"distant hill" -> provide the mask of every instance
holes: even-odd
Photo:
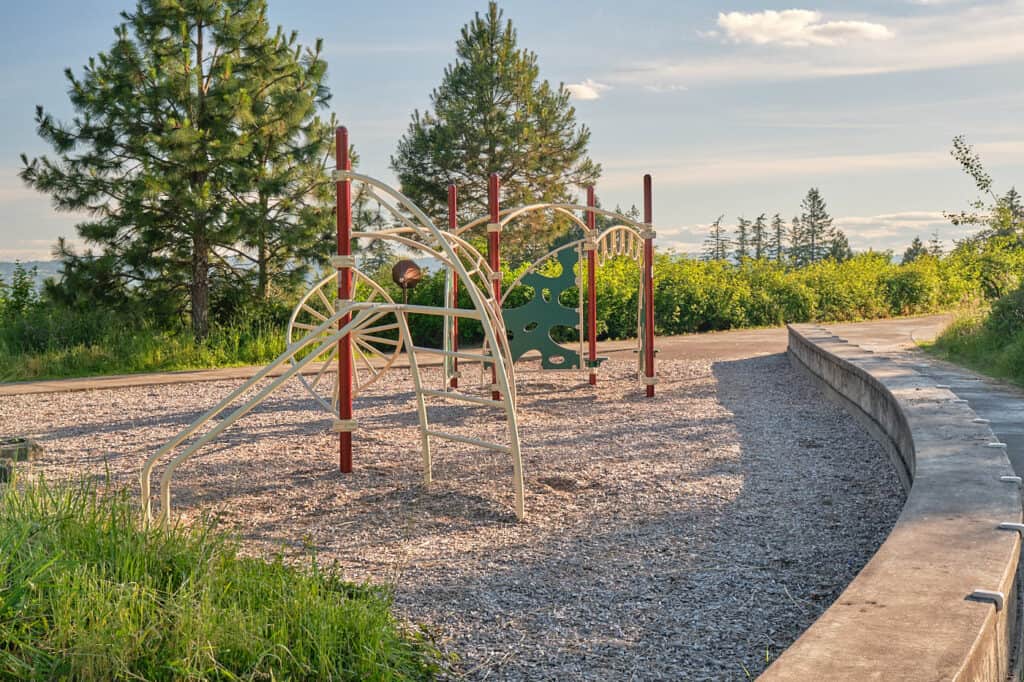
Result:
[[[22,266],[29,270],[33,268],[37,268],[36,283],[37,287],[41,287],[44,280],[51,277],[55,278],[59,278],[60,261],[52,261],[23,261]],[[11,281],[15,267],[15,262],[4,261],[0,261],[0,277],[8,285]]]

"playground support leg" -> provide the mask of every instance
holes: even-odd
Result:
[[[457,187],[451,183],[448,187],[448,223],[449,231],[454,232],[457,228]],[[451,300],[445,304],[452,308],[458,308],[458,299],[459,281],[458,274],[452,271],[452,289]],[[446,318],[451,320],[451,350],[457,352],[459,333],[457,315]],[[453,356],[452,361],[453,376],[450,381],[450,388],[458,388],[459,379],[458,374],[458,358]]]
[[[490,215],[490,223],[488,227],[488,253],[489,265],[496,278],[492,280],[494,300],[500,308],[501,295],[500,242],[500,205],[499,201],[500,185],[500,179],[498,173],[492,173],[489,178],[488,194]],[[492,387],[497,387],[497,368],[492,364]],[[498,390],[492,389],[492,400],[498,400],[502,399]],[[493,349],[496,357],[498,349]]]
[[[654,380],[655,376],[654,325],[653,268],[653,238],[651,233],[653,229],[652,188],[652,178],[648,173],[643,179],[644,220],[647,233],[644,238],[643,253],[643,266],[644,312],[645,317],[644,332],[644,360],[646,383],[646,397],[653,397],[655,392]]]
[[[353,416],[352,391],[352,377],[353,373],[351,343],[351,335],[344,335],[338,342],[339,419],[350,424]],[[351,257],[352,206],[351,180],[347,180],[336,182],[337,202],[337,255],[343,257]],[[336,167],[341,170],[351,170],[348,131],[344,126],[336,129]],[[342,473],[352,473],[352,433],[350,429],[339,433],[339,468]],[[338,272],[338,300],[346,301],[352,298],[352,267],[339,267]],[[339,328],[349,324],[351,315],[344,315],[338,322]]]
[[[596,245],[592,244],[587,253],[587,324],[588,354],[590,367],[589,380],[589,385],[597,385],[596,365],[597,357],[596,332]],[[586,221],[590,234],[588,235],[589,241],[593,241],[595,233],[595,212],[587,211]],[[597,204],[593,186],[588,186],[587,191],[587,207],[593,207]]]

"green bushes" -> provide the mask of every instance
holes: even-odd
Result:
[[[1024,248],[992,240],[983,243],[965,242],[942,260],[927,254],[906,265],[895,265],[888,254],[867,252],[841,262],[829,259],[796,270],[764,260],[745,260],[741,265],[723,261],[702,261],[662,252],[655,257],[655,320],[657,333],[665,335],[812,321],[846,321],[931,312],[981,303],[995,293],[1002,295],[1015,289],[1024,274]],[[284,349],[284,327],[296,299],[238,306],[213,324],[209,338],[197,344],[182,323],[160,324],[124,310],[113,313],[91,309],[45,306],[22,288],[9,294],[0,331],[0,380],[179,369],[267,362]],[[616,257],[599,268],[597,281],[598,331],[601,338],[625,339],[635,334],[640,271],[634,260]],[[410,304],[442,305],[445,273],[427,272],[419,286],[409,292]],[[410,314],[409,323],[417,344],[441,344],[442,317]],[[464,319],[459,323],[461,343],[470,344],[481,342],[480,323]],[[384,268],[374,276],[396,301],[402,299],[401,291],[390,281],[390,268]],[[505,307],[523,305],[532,293],[525,286],[510,293]],[[504,287],[508,287],[525,266],[502,272]],[[558,329],[557,341],[577,339],[575,329]],[[564,303],[575,305],[576,289],[563,293]],[[471,301],[463,286],[458,302],[468,308]]]
[[[939,337],[931,349],[942,357],[974,368],[984,373],[1009,380],[1024,385],[1024,285],[993,302],[989,313],[975,312],[956,321]]]
[[[436,654],[419,638],[403,633],[389,612],[389,598],[382,590],[343,582],[335,572],[313,563],[304,572],[285,565],[280,558],[270,563],[238,556],[237,547],[206,524],[148,532],[136,527],[139,512],[122,492],[100,495],[86,485],[52,488],[43,483],[0,487],[0,678],[20,680],[347,680],[431,679],[436,669]]]

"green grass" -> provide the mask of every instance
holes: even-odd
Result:
[[[66,343],[54,334],[40,343],[29,345],[0,339],[0,381],[18,381],[57,378],[225,367],[268,363],[285,349],[284,325],[256,324],[230,326],[214,326],[205,342],[197,343],[187,329],[168,331],[145,326],[115,327],[105,331],[95,340]]]
[[[0,487],[0,680],[423,680],[436,676],[438,655],[420,636],[405,632],[390,614],[390,598],[382,589],[345,583],[337,573],[312,561],[306,571],[290,567],[279,558],[269,562],[239,556],[236,544],[204,521],[188,528],[145,531],[138,526],[139,512],[124,492],[100,492],[86,484],[17,483]]]
[[[997,329],[983,312],[973,312],[957,319],[934,343],[925,345],[925,350],[941,358],[967,367],[984,374],[1024,386],[1024,333]]]

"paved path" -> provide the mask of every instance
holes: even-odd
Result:
[[[925,354],[917,348],[916,342],[931,340],[944,325],[943,317],[907,319],[886,324],[872,323],[822,326],[850,342],[871,350],[897,352],[897,361],[911,365],[919,372],[931,378],[938,384],[948,386],[959,397],[967,400],[971,408],[981,417],[990,420],[992,430],[1007,447],[1007,454],[1018,475],[1024,475],[1024,391],[1015,387]]]
[[[657,338],[656,344],[659,360],[685,359],[704,359],[727,360],[756,357],[786,352],[787,339],[785,327],[763,329],[739,330]],[[34,394],[119,388],[248,378],[260,370],[261,366],[240,367],[51,380],[4,383],[0,383],[0,397]],[[948,315],[875,321],[866,323],[833,325],[836,329],[863,330],[887,343],[905,344],[932,338],[951,320]],[[615,357],[633,352],[635,341],[615,341],[600,344],[599,352]],[[395,366],[408,366],[401,358]],[[421,362],[421,366],[431,366],[431,362]],[[279,375],[282,369],[270,375]]]

